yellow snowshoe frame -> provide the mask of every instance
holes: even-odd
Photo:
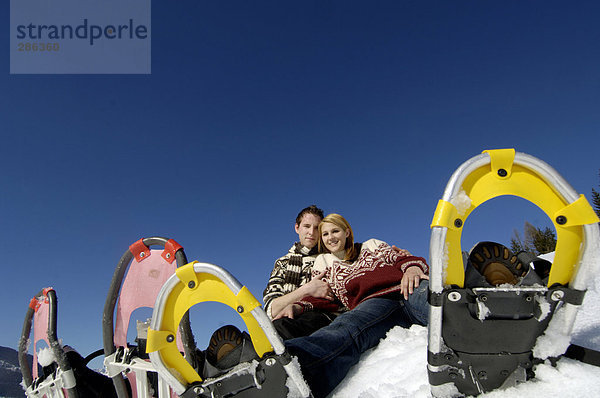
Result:
[[[488,150],[466,161],[453,173],[437,206],[431,226],[430,255],[430,300],[428,348],[428,367],[433,396],[444,396],[449,383],[463,389],[457,394],[483,392],[489,387],[482,386],[486,376],[479,377],[478,369],[495,370],[513,368],[520,355],[526,358],[533,345],[551,319],[555,333],[570,337],[577,312],[578,300],[562,297],[567,291],[579,296],[582,300],[595,262],[600,255],[600,231],[597,224],[600,220],[584,196],[579,194],[548,164],[532,156],[509,149]],[[539,207],[553,222],[557,237],[554,261],[545,287],[521,286],[465,289],[465,268],[461,245],[461,236],[466,220],[473,210],[488,200],[505,195],[511,195],[523,198]],[[469,309],[471,299],[478,305],[486,301],[484,305],[497,304],[506,298],[517,304],[528,295],[535,295],[543,300],[550,300],[554,309],[561,302],[561,316],[508,320],[497,318],[475,319]],[[518,341],[519,351],[511,351],[512,340],[493,347],[469,346],[470,336],[477,337],[494,329],[500,334],[509,327],[523,327],[532,329],[522,331],[522,339]],[[502,381],[506,387],[519,378],[503,380],[497,375],[486,381],[488,386]],[[527,361],[516,366],[522,377],[531,366]],[[465,323],[456,324],[457,317],[464,317]],[[558,345],[553,356],[562,354]],[[450,319],[444,320],[445,313]]]
[[[541,208],[552,221],[557,233],[556,253],[549,277],[547,287],[556,284],[567,285],[571,280],[580,260],[580,250],[584,242],[584,234],[583,225],[596,223],[600,221],[583,194],[572,202],[555,187],[559,181],[555,177],[545,176],[543,172],[548,167],[536,167],[523,161],[515,163],[515,149],[500,149],[483,151],[489,155],[489,162],[476,168],[465,176],[459,187],[453,187],[458,194],[448,200],[441,199],[438,203],[431,226],[447,228],[445,243],[448,257],[448,261],[443,285],[456,285],[463,288],[464,282],[464,270],[462,257],[461,240],[462,229],[469,214],[480,205],[493,198],[505,195],[517,196],[525,199]]]
[[[246,287],[241,285],[231,274],[216,265],[195,261],[177,269],[176,273],[166,282],[158,296],[154,308],[151,324],[148,330],[147,351],[153,364],[157,367],[159,373],[180,396],[193,383],[202,382],[202,378],[184,358],[177,348],[175,339],[177,328],[184,314],[194,305],[209,301],[223,303],[235,310],[242,318],[248,330],[256,353],[262,358],[266,353],[283,354],[285,349],[281,340],[259,302]],[[300,390],[309,396],[309,390],[301,375],[299,368],[294,363],[283,365],[288,375]]]

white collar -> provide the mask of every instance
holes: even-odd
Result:
[[[303,245],[301,245],[301,249],[300,250],[302,254],[307,255],[310,253],[311,249]]]

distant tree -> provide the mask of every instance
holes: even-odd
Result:
[[[592,189],[592,203],[595,211],[598,216],[600,217],[600,193],[593,188]],[[600,177],[600,173],[599,171],[599,175]]]
[[[513,235],[511,238],[510,242],[513,253],[517,253],[522,251],[529,252],[533,252],[532,248],[526,246],[526,245],[521,238],[519,231],[515,229],[514,231],[513,229]]]
[[[526,221],[524,227],[523,239],[517,230],[514,230],[511,239],[511,250],[516,253],[524,251],[537,255],[547,253],[555,250],[556,244],[556,235],[554,230],[548,227],[540,228],[535,227],[530,223]],[[600,192],[592,188],[591,199],[592,197],[592,204],[595,212],[600,218]]]
[[[556,246],[556,235],[554,230],[550,227],[546,227],[542,229],[536,227],[535,232],[532,236],[533,241],[533,245],[538,253],[536,254],[543,254],[551,252],[555,250]]]
[[[524,227],[523,240],[516,229],[515,229],[511,238],[511,250],[515,253],[522,251],[525,251],[536,255],[543,254],[554,251],[556,246],[556,235],[554,230],[550,227],[540,228],[535,227],[530,223],[526,221]]]

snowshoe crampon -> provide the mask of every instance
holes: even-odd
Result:
[[[112,379],[119,398],[143,398],[150,397],[165,398],[173,396],[168,385],[157,373],[146,352],[146,335],[149,324],[148,320],[137,320],[137,337],[135,342],[127,342],[127,335],[133,312],[137,309],[145,307],[152,308],[162,285],[174,274],[177,267],[187,263],[183,248],[174,240],[161,237],[151,237],[139,240],[130,246],[121,258],[115,270],[105,304],[103,316],[103,341],[106,367],[109,375]],[[192,360],[195,347],[190,327],[188,314],[182,314],[181,326],[175,328],[179,336],[177,350],[185,352],[186,358]],[[123,377],[124,375],[129,379],[129,386]]]
[[[298,363],[292,361],[275,329],[257,299],[228,272],[212,264],[193,262],[181,268],[165,283],[156,300],[148,334],[147,351],[161,378],[167,381],[176,394],[182,397],[282,397],[289,396],[310,397],[310,391],[303,378]],[[240,333],[227,328],[215,332],[214,341],[205,355],[219,361],[221,355],[225,361],[229,354],[221,353],[223,346],[229,345],[238,360],[223,366],[205,360],[204,377],[183,357],[177,347],[176,330],[182,317],[193,305],[209,301],[223,303],[235,310],[242,318],[249,332],[249,338],[245,340]]]
[[[562,355],[567,348],[578,306],[582,302],[594,259],[598,259],[599,219],[583,195],[578,195],[568,183],[549,165],[527,154],[515,153],[514,149],[487,150],[465,162],[453,174],[438,205],[433,219],[430,246],[430,311],[428,349],[428,371],[432,394],[436,397],[474,395],[500,388],[510,387],[531,377],[535,361]],[[501,245],[486,242],[475,248],[466,264],[461,247],[461,233],[467,218],[474,209],[486,201],[502,195],[513,195],[526,199],[541,208],[553,222],[557,237],[555,256],[548,275],[547,268],[538,280],[545,283],[525,283],[530,273],[526,265]],[[543,353],[537,348],[544,345],[544,334],[563,336],[567,344],[553,346],[554,353]],[[480,286],[468,275],[469,271],[480,272]]]
[[[26,315],[19,345],[18,355],[26,396],[30,398],[49,398],[106,397],[104,398],[116,397],[112,384],[108,378],[92,370],[87,367],[88,362],[102,354],[102,350],[98,350],[84,358],[74,350],[67,346],[63,347],[57,339],[57,296],[55,290],[51,288],[45,288],[35,295],[30,302]],[[32,365],[29,364],[27,353],[32,327],[33,329],[33,358]],[[38,344],[41,340],[47,344],[47,351],[39,350],[45,357],[42,361],[38,356]]]

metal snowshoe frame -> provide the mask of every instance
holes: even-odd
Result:
[[[20,368],[26,389],[25,394],[30,398],[34,397],[61,398],[68,396],[70,398],[78,398],[75,375],[72,367],[57,337],[57,297],[54,288],[44,288],[31,299],[25,318],[19,345],[18,355]],[[37,342],[41,340],[45,341],[56,359],[57,369],[51,374],[44,378],[38,376]],[[32,325],[34,329],[33,348],[33,365],[30,369],[27,357]]]
[[[162,285],[175,271],[177,267],[186,264],[187,260],[182,247],[175,240],[156,236],[138,240],[124,253],[115,269],[105,304],[103,315],[103,340],[105,359],[104,363],[113,382],[119,398],[131,398],[123,374],[126,374],[131,386],[131,397],[136,398],[150,398],[148,373],[156,373],[156,369],[146,355],[145,342],[142,336],[137,345],[130,345],[127,341],[127,334],[131,316],[136,309],[146,307],[151,308]],[[182,336],[176,349],[185,352],[186,358],[192,361],[195,345],[189,322],[189,315],[184,313],[178,332]],[[167,398],[172,396],[167,383],[159,375],[154,387],[158,387],[156,393],[157,398]],[[150,246],[158,246],[164,249],[151,249]]]
[[[228,272],[219,266],[206,263],[193,262],[177,269],[175,274],[164,285],[157,297],[148,334],[147,351],[160,376],[165,379],[174,391],[182,397],[222,397],[227,396],[248,397],[258,397],[287,396],[288,387],[294,389],[297,396],[311,397],[309,388],[303,378],[298,363],[292,361],[275,329],[257,299]],[[237,312],[244,321],[259,359],[241,363],[226,371],[221,375],[204,379],[196,371],[181,355],[176,346],[176,330],[182,316],[194,305],[209,301],[223,303]]]
[[[538,337],[544,333],[550,321],[554,330],[563,335],[570,336],[578,307],[582,302],[594,259],[598,259],[600,234],[597,223],[599,219],[583,195],[579,195],[552,167],[535,157],[509,149],[487,150],[462,164],[451,177],[433,217],[430,247],[430,310],[428,348],[428,370],[432,393],[435,397],[465,395],[475,395],[495,389],[513,386],[529,377],[535,360],[532,351]],[[555,255],[546,286],[502,286],[491,288],[465,288],[465,267],[461,245],[461,233],[467,217],[477,207],[488,200],[504,195],[518,196],[536,205],[545,212],[552,221],[556,230],[557,242]],[[512,311],[514,319],[507,319],[506,314]],[[561,316],[553,316],[560,308]]]

